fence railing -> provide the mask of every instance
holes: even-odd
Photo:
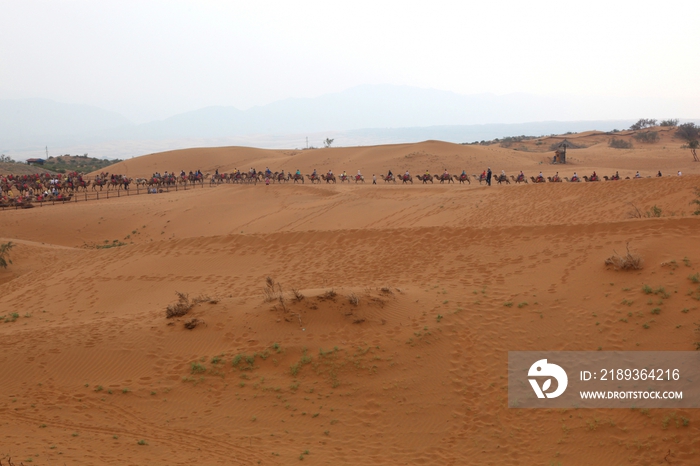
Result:
[[[75,192],[69,197],[65,197],[62,199],[57,199],[52,195],[50,199],[40,200],[33,200],[29,202],[23,202],[20,204],[4,205],[0,203],[0,211],[15,209],[21,209],[30,207],[42,207],[45,205],[51,205],[111,199],[138,195],[151,194],[153,189],[157,190],[157,194],[183,190],[192,190],[197,188],[212,187],[217,187],[216,183],[211,183],[207,182],[190,184],[154,187],[145,187],[137,185],[129,187],[129,189],[108,189],[106,186],[101,192],[99,189],[92,191]]]

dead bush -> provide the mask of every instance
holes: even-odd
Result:
[[[200,324],[204,324],[204,321],[201,320],[196,318],[193,318],[188,320],[184,323],[184,327],[187,329],[193,329],[199,325]]]
[[[360,298],[353,292],[351,292],[347,297],[350,304],[354,306],[358,306],[360,301]]]
[[[301,291],[296,288],[292,288],[292,292],[294,296],[297,301],[302,301],[305,297]]]
[[[605,260],[605,266],[612,266],[616,270],[639,270],[643,268],[643,259],[638,254],[629,252],[629,243],[627,243],[626,248],[627,251],[625,255],[620,255],[614,250],[614,254]]]
[[[177,292],[178,300],[176,303],[168,305],[166,309],[166,318],[180,317],[186,315],[195,304],[189,300],[189,295],[185,293]]]
[[[265,302],[270,302],[274,301],[279,300],[283,293],[281,285],[279,282],[275,282],[269,275],[266,279],[266,283],[263,289],[263,296]]]
[[[382,287],[380,290],[381,293],[386,295],[393,294],[394,294],[390,287]]]
[[[325,293],[324,293],[323,297],[327,299],[334,299],[337,295],[337,294],[334,289],[330,289],[332,290],[329,290]]]

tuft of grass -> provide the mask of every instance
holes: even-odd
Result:
[[[137,444],[143,446],[148,445],[148,443],[144,440],[142,439],[138,441]]]
[[[653,293],[653,289],[649,286],[645,284],[642,287],[642,291],[646,294],[651,294]]]
[[[511,307],[513,306],[513,302],[509,301],[507,302],[505,302],[504,305],[506,307]]]
[[[191,365],[191,373],[194,374],[202,373],[206,372],[206,367],[204,366],[198,362],[192,362]]]
[[[443,317],[442,315],[438,314],[436,317],[437,322],[440,322]]]
[[[696,284],[699,283],[700,283],[700,273],[696,273],[688,276],[688,278],[691,282]]]
[[[360,301],[359,297],[353,292],[351,292],[347,297],[350,304],[354,306],[358,306]]]
[[[528,305],[528,303],[526,302],[522,302],[518,304],[518,308],[522,308]]]
[[[653,314],[660,314],[661,310],[661,309],[657,307],[657,308],[652,309],[651,312]]]

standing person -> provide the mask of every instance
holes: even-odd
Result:
[[[490,168],[491,167],[488,167],[486,177],[486,181],[488,186],[491,186],[492,172]]]
[[[377,179],[375,174],[372,175],[373,183],[373,184],[377,184]]]

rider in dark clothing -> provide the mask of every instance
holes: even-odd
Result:
[[[492,185],[491,184],[492,174],[492,170],[491,172],[490,166],[487,171],[486,180],[488,186]]]

